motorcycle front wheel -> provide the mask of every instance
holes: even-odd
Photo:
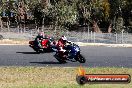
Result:
[[[85,63],[86,61],[86,59],[80,54],[77,56],[77,60],[81,63]]]

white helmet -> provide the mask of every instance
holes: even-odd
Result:
[[[42,36],[44,36],[44,34],[45,33],[41,32],[37,35]]]
[[[64,36],[63,35],[61,39],[64,41],[67,41],[67,38]]]

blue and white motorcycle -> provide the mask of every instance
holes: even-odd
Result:
[[[53,56],[61,63],[65,63],[67,61],[65,60],[73,61],[73,62],[77,61],[81,63],[85,63],[86,61],[86,60],[82,55],[80,52],[80,47],[74,43],[70,43],[70,45],[67,45],[65,49],[66,49],[66,51],[64,55],[66,56],[63,58],[62,53],[61,53],[58,51],[55,52],[57,53]]]

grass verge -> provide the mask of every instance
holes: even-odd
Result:
[[[75,78],[76,80],[76,75],[78,71],[78,67],[74,68],[70,68],[52,67],[0,67],[0,88],[132,88],[132,83],[126,84],[87,84],[83,86],[81,86],[77,84]],[[132,69],[130,68],[114,68],[116,67],[110,68],[108,67],[104,68],[99,67],[101,68],[96,67],[98,68],[84,68],[86,71],[86,73],[93,74],[128,74],[132,75]]]

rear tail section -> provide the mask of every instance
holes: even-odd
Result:
[[[34,45],[34,41],[29,41],[30,46],[31,45]]]

